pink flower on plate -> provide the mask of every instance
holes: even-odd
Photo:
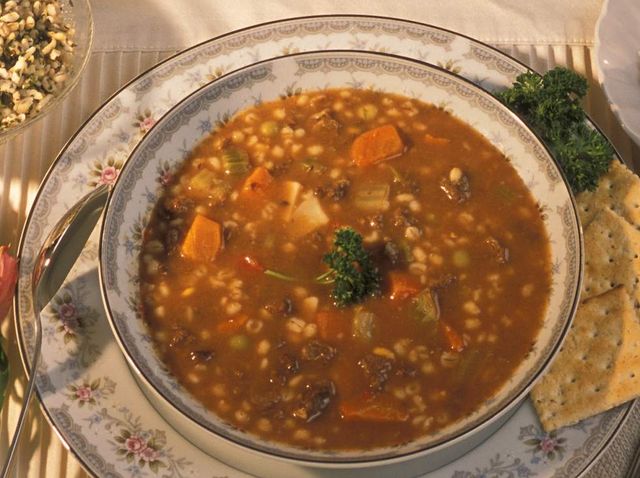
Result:
[[[139,454],[147,448],[146,440],[137,435],[133,435],[125,440],[125,445],[128,451],[135,454]]]
[[[79,387],[75,392],[76,397],[81,401],[85,402],[91,400],[92,398],[92,389],[89,387]]]
[[[106,166],[102,169],[99,180],[99,184],[113,184],[117,178],[120,171],[113,166]]]
[[[171,181],[173,177],[169,172],[166,172],[162,174],[159,179],[159,182],[164,186],[168,185]]]
[[[7,314],[10,307],[17,279],[17,262],[15,258],[8,253],[8,246],[0,246],[0,319],[3,319]]]
[[[76,317],[77,311],[75,307],[72,303],[63,303],[58,309],[58,313],[63,321],[68,321],[73,318]]]
[[[540,440],[539,446],[540,450],[546,453],[553,451],[554,451],[557,445],[556,440],[550,437],[545,437]]]
[[[139,453],[139,457],[143,460],[147,462],[152,462],[158,459],[159,455],[158,451],[151,447],[147,447]]]
[[[139,124],[140,130],[144,133],[148,132],[155,124],[156,122],[154,118],[150,116],[147,116],[142,119]]]

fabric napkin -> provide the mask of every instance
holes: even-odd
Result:
[[[390,16],[432,24],[459,32],[491,44],[564,45],[589,45],[593,44],[595,24],[601,8],[602,0],[537,0],[533,2],[513,0],[323,0],[288,2],[276,0],[92,0],[96,28],[95,51],[159,51],[178,50],[230,31],[258,23],[296,16],[345,13]]]

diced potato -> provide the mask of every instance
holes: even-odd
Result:
[[[314,196],[312,196],[302,202],[294,212],[291,218],[289,230],[293,238],[298,238],[310,233],[322,226],[328,224],[329,218],[325,213],[318,199]]]
[[[282,190],[277,198],[278,202],[285,205],[282,212],[282,219],[286,222],[291,220],[299,195],[302,189],[302,185],[298,182],[294,181],[285,181],[283,184]]]

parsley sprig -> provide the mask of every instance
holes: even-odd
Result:
[[[588,86],[586,80],[578,74],[565,68],[558,67],[541,76],[532,72],[523,73],[517,77],[513,86],[496,95],[502,102],[524,118],[546,143],[560,164],[574,192],[578,193],[585,190],[593,190],[596,186],[599,178],[607,171],[613,155],[613,149],[604,136],[585,122],[586,116],[580,102],[586,94]]]
[[[350,227],[342,227],[335,231],[334,244],[332,250],[323,256],[323,261],[330,267],[329,271],[316,279],[324,283],[332,283],[334,287],[331,295],[336,306],[342,307],[362,301],[365,297],[378,294],[380,290],[380,278],[378,270],[362,243],[362,236]]]

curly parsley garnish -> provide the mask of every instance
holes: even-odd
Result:
[[[332,250],[323,257],[323,261],[331,268],[328,272],[317,278],[320,283],[332,283],[334,287],[331,295],[336,306],[342,307],[362,301],[366,296],[378,295],[380,288],[380,279],[379,272],[368,252],[363,247],[361,235],[351,228],[343,227],[335,231],[334,244]]]
[[[599,178],[607,171],[613,155],[613,149],[606,139],[597,131],[591,128],[585,121],[586,117],[580,102],[587,92],[587,82],[582,76],[568,69],[558,67],[541,76],[532,72],[523,73],[517,77],[514,85],[496,96],[506,105],[522,116],[547,144],[565,173],[572,189],[576,193],[586,190],[593,190],[596,186]]]

